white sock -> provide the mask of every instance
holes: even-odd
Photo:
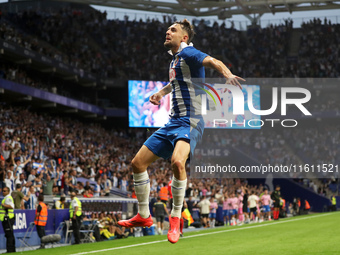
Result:
[[[147,171],[146,171],[142,173],[134,173],[133,175],[135,191],[137,197],[138,203],[138,211],[142,218],[147,218],[150,216],[149,205],[150,185],[150,182],[149,177]]]
[[[176,217],[181,218],[181,211],[183,204],[184,197],[185,195],[185,191],[187,183],[187,179],[183,180],[178,180],[174,177],[173,176],[171,191],[172,189],[173,201],[173,207],[171,213],[171,217]]]

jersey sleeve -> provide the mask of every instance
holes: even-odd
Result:
[[[202,65],[203,60],[208,56],[207,54],[200,51],[190,46],[183,49],[181,56],[186,62],[189,66],[194,66],[201,67]]]

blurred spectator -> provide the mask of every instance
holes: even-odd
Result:
[[[100,187],[101,182],[101,178],[98,178],[96,184],[95,183],[94,194],[93,193],[94,197],[100,197],[101,195],[101,185]]]
[[[201,200],[198,204],[197,206],[200,208],[201,217],[202,223],[204,227],[205,228],[209,227],[209,220],[210,206],[211,204],[208,199],[207,200],[205,196],[203,196]]]
[[[5,182],[6,172],[5,161],[2,155],[0,154],[0,181],[0,192],[2,192],[2,188],[6,187],[5,186],[5,184],[4,180]]]
[[[30,196],[30,192],[29,191],[26,197],[22,192],[21,193],[22,188],[21,184],[16,184],[16,190],[14,190],[11,194],[12,197],[14,201],[15,209],[25,209],[24,205],[24,201],[28,201]]]
[[[65,202],[66,198],[63,194],[60,198],[60,200],[57,200],[55,203],[55,208],[58,209],[65,209]]]
[[[5,186],[9,188],[9,193],[11,193],[14,189],[14,184],[15,186],[14,182],[13,173],[11,170],[7,170],[7,172],[6,177],[4,183],[5,181]]]
[[[42,180],[43,184],[43,194],[46,195],[53,195],[53,189],[54,181],[55,180],[51,179],[51,176],[47,174],[45,179]]]
[[[25,206],[26,210],[27,209],[33,210],[36,209],[37,201],[37,197],[35,193],[35,189],[34,186],[30,186],[29,191],[30,193],[28,201],[26,201]]]
[[[104,192],[105,196],[109,196],[110,195],[110,191],[112,187],[111,181],[108,179],[106,174],[104,174],[103,177],[102,181],[103,185],[103,194]]]

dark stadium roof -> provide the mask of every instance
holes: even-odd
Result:
[[[257,14],[261,15],[267,13],[287,12],[306,11],[319,10],[340,9],[340,1],[318,0],[59,0],[65,2],[71,2],[84,4],[105,6],[137,10],[164,13],[193,16],[204,16],[217,15],[220,19],[224,19],[232,17],[232,15],[245,15],[251,19],[250,14]]]

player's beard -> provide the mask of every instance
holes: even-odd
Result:
[[[164,47],[169,50],[171,49],[173,45],[172,45],[171,41],[166,42],[168,41],[164,42]]]

